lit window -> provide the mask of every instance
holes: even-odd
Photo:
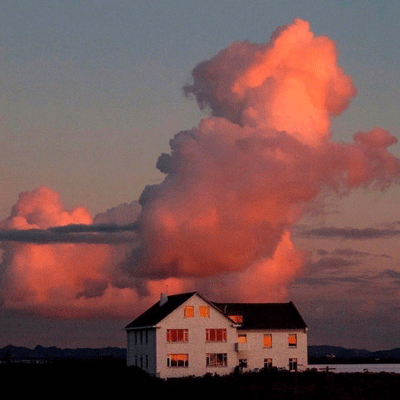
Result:
[[[296,371],[297,369],[297,358],[290,358],[289,361],[289,370],[292,371]]]
[[[226,342],[227,340],[227,330],[225,329],[206,329],[206,341],[209,342]]]
[[[297,347],[297,335],[295,334],[289,334],[288,337],[288,346],[291,347]]]
[[[167,329],[167,342],[188,342],[188,329]]]
[[[199,309],[199,316],[202,317],[207,318],[205,317],[210,317],[210,307],[208,306],[200,306]]]
[[[194,316],[194,307],[192,306],[188,306],[184,307],[184,317],[187,318],[193,318]]]
[[[263,339],[263,347],[266,348],[271,348],[272,346],[272,335],[270,334],[264,334]]]
[[[233,320],[235,323],[239,323],[239,324],[243,323],[243,316],[241,315],[230,315],[229,318]]]
[[[238,337],[238,343],[247,343],[247,335],[245,334],[239,334]]]
[[[267,369],[272,368],[273,364],[272,363],[272,358],[267,358],[265,359],[264,360],[264,368],[266,368]]]
[[[170,367],[188,367],[188,354],[168,354],[167,357],[167,366]]]
[[[225,353],[210,353],[206,354],[206,366],[209,367],[226,367],[227,365],[227,354]]]

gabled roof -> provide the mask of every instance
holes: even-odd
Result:
[[[243,316],[243,321],[237,329],[304,329],[308,327],[292,302],[286,303],[218,303],[209,301],[196,292],[189,292],[175,295],[169,295],[167,301],[161,306],[159,301],[125,327],[126,330],[144,327],[150,327],[155,326],[194,295],[198,296],[211,305],[227,317],[239,315]]]
[[[306,329],[307,326],[300,314],[292,302],[287,303],[212,303],[224,313],[229,316],[239,315],[243,316],[243,321],[239,329]]]
[[[142,327],[154,326],[162,320],[186,301],[197,293],[195,292],[188,292],[190,293],[185,293],[173,295],[169,295],[167,302],[160,307],[160,301],[156,303],[124,328],[127,329]]]

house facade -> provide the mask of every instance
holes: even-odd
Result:
[[[275,367],[295,370],[307,367],[307,327],[293,303],[215,303],[206,299],[196,292],[168,296],[162,295],[158,302],[125,327],[127,334],[127,365],[140,367],[149,373],[162,378],[190,376],[201,376],[207,373],[229,374],[237,367],[246,370],[267,367]]]

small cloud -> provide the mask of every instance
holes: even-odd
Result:
[[[350,248],[340,249],[338,248],[333,251],[333,254],[342,256],[351,257],[359,257],[370,256],[371,254],[367,252],[361,252]]]
[[[324,257],[320,259],[312,264],[312,269],[315,270],[338,269],[343,269],[341,268],[352,266],[357,264],[357,262],[348,260],[340,257]]]
[[[356,228],[346,228],[326,227],[323,228],[318,228],[306,230],[301,230],[303,231],[298,234],[303,237],[311,237],[330,238],[353,239],[359,240],[368,239],[373,239],[400,236],[400,230],[398,229],[386,228],[382,229],[376,228],[366,228],[362,229]]]
[[[396,279],[400,279],[400,272],[390,269],[386,269],[374,277],[378,279],[385,278]]]
[[[331,283],[330,278],[325,277],[323,278],[303,277],[299,278],[298,277],[295,281],[295,284],[302,284],[312,286],[325,286],[330,284]]]

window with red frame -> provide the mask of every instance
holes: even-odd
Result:
[[[167,342],[188,342],[188,329],[167,329]]]
[[[227,330],[223,328],[224,329],[206,329],[206,341],[209,342],[226,342],[227,340]]]

